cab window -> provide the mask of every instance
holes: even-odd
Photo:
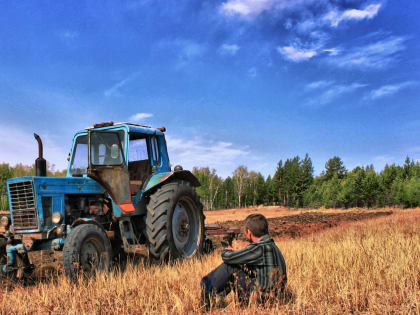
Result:
[[[146,135],[140,134],[130,134],[129,148],[128,157],[128,168],[130,179],[130,184],[134,187],[133,191],[138,191],[138,189],[150,176],[152,174],[151,169],[151,165],[149,160],[148,141]]]
[[[129,162],[145,160],[148,160],[147,146],[146,139],[144,138],[142,139],[136,139],[130,140],[129,145]]]
[[[70,166],[70,174],[74,176],[80,176],[87,172],[88,162],[88,137],[87,135],[83,135],[78,137],[77,136],[74,147],[73,151],[72,160]]]
[[[153,163],[155,166],[159,166],[160,164],[160,158],[158,142],[156,137],[154,136],[152,137],[151,138],[151,147]]]
[[[106,132],[98,131],[96,132],[92,132],[90,136],[91,158],[92,164],[97,166],[102,165],[113,166],[122,165],[124,161],[124,154],[123,150],[124,142],[124,134],[122,131],[114,132]]]

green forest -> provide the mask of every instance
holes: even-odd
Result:
[[[383,170],[376,172],[373,165],[359,166],[349,172],[340,157],[334,156],[325,163],[325,168],[319,176],[315,176],[311,158],[306,154],[303,159],[298,156],[285,160],[279,160],[274,175],[266,178],[259,172],[249,171],[246,166],[238,166],[231,176],[224,178],[217,175],[217,171],[208,167],[193,168],[193,172],[202,185],[197,189],[206,210],[237,208],[261,205],[277,205],[292,208],[342,208],[361,207],[370,208],[392,206],[408,208],[420,206],[420,163],[407,157],[403,166],[393,164],[385,166]],[[4,163],[0,165],[0,209],[8,209],[6,180],[13,177],[30,176],[35,174],[34,166],[27,166],[20,164],[12,167]],[[53,166],[48,168],[48,176],[65,176],[66,171],[55,171]]]
[[[261,173],[249,170],[244,166],[239,166],[234,172],[232,177],[222,178],[217,175],[215,169],[203,168],[194,168],[193,172],[203,186],[197,188],[206,210],[265,205],[278,205],[293,208],[340,208],[363,207],[369,208],[389,206],[406,207],[416,207],[420,205],[420,164],[407,157],[403,166],[399,166],[394,164],[386,165],[382,171],[375,172],[373,165],[359,166],[348,172],[340,157],[334,156],[326,162],[324,171],[318,176],[314,177],[312,159],[306,154],[302,160],[299,156],[278,162],[276,171],[273,176],[264,177]]]

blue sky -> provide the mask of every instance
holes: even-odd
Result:
[[[335,155],[340,156],[348,169],[372,163],[378,171],[387,163],[402,164],[407,154],[416,160],[420,158],[420,74],[420,18],[420,2],[415,0],[399,1],[266,0],[178,1],[141,0],[134,1],[0,1],[0,162],[31,164],[36,156],[36,144],[31,133],[36,132],[45,140],[45,157],[59,169],[65,168],[73,133],[100,121],[128,121],[166,127],[171,162],[190,169],[194,166],[210,166],[223,176],[229,176],[238,165],[243,164],[266,175],[273,174],[278,160],[308,153],[313,160],[316,175],[321,172],[327,159]]]

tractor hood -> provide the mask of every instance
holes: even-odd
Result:
[[[29,177],[14,178],[7,181],[7,185],[9,198],[10,212],[13,226],[16,231],[21,231],[27,233],[39,232],[52,226],[51,219],[52,213],[57,212],[61,212],[64,216],[65,212],[65,195],[74,194],[99,194],[104,193],[104,188],[92,179],[83,177],[79,178],[73,177],[46,177],[33,176]]]
[[[88,194],[99,194],[104,192],[104,188],[94,180],[87,177],[44,177],[30,176],[28,177],[14,178],[7,181],[8,188],[9,192],[9,198],[11,193],[10,188],[16,187],[16,189],[24,183],[31,182],[36,193],[41,194]]]

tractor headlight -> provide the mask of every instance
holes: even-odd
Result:
[[[6,227],[9,225],[9,218],[6,216],[2,216],[0,222],[1,226]]]
[[[62,212],[54,212],[52,216],[52,222],[55,224],[60,224],[62,221],[63,217],[61,213]]]

